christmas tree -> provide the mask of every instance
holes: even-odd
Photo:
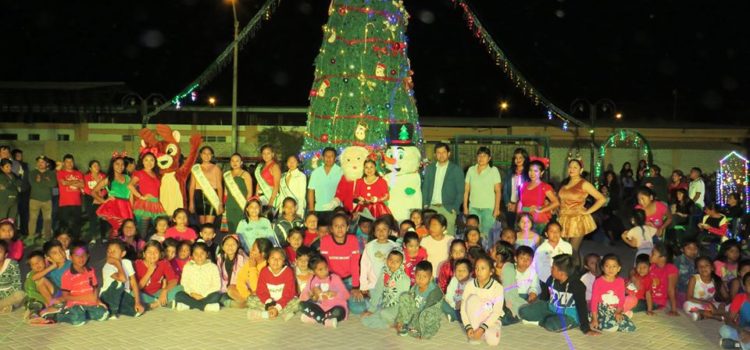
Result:
[[[310,105],[307,116],[307,128],[301,156],[305,162],[317,161],[323,148],[330,146],[340,150],[353,145],[380,150],[388,144],[389,124],[412,124],[415,131],[411,134],[413,144],[421,144],[421,138],[417,109],[415,104],[409,59],[407,55],[407,39],[405,33],[409,16],[400,0],[332,0],[328,11],[329,17],[328,23],[323,26],[323,42],[315,62],[315,76],[309,97]]]

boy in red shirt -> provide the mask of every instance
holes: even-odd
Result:
[[[63,158],[61,169],[57,170],[56,174],[59,190],[59,211],[57,215],[61,224],[68,229],[68,232],[72,234],[75,240],[80,239],[81,217],[82,213],[81,209],[82,201],[81,194],[85,187],[83,174],[75,168],[74,156],[67,154]]]
[[[62,275],[61,286],[62,295],[60,301],[65,302],[64,308],[57,317],[57,321],[69,323],[76,327],[85,324],[87,320],[94,320],[103,321],[108,319],[109,313],[105,305],[99,300],[98,293],[98,283],[95,271],[87,266],[89,256],[89,252],[86,243],[80,242],[75,242],[71,247],[71,268]]]
[[[351,294],[348,305],[351,314],[360,314],[366,310],[366,303],[363,295],[359,288],[360,266],[359,264],[361,255],[359,248],[358,242],[355,236],[347,234],[348,222],[348,218],[342,214],[337,214],[332,218],[331,225],[331,235],[321,237],[319,250],[321,254],[328,261],[331,272],[341,277],[348,289],[351,289]]]

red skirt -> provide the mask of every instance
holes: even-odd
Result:
[[[147,218],[154,219],[159,216],[165,216],[166,214],[164,209],[162,205],[157,198],[153,198],[146,200],[136,199],[133,205],[133,209],[134,215],[140,218]]]
[[[391,214],[391,212],[387,206],[382,202],[375,202],[377,203],[372,203],[365,205],[356,205],[353,209],[352,214],[362,212],[366,207],[375,219],[387,214]]]
[[[133,219],[133,211],[128,200],[118,198],[112,201],[108,201],[101,205],[96,212],[99,217],[107,221],[112,227],[112,235],[116,235],[116,233],[125,219]]]

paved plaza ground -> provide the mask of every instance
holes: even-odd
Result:
[[[22,311],[18,310],[10,314],[0,315],[0,349],[119,349],[242,349],[422,349],[461,349],[469,347],[459,325],[444,321],[438,334],[431,340],[420,340],[397,336],[393,330],[373,330],[363,327],[357,315],[341,323],[336,330],[301,323],[298,318],[286,322],[282,320],[266,321],[248,321],[244,310],[229,309],[214,313],[160,309],[148,313],[137,319],[126,317],[104,322],[91,322],[79,328],[64,324],[49,326],[29,326],[22,319]],[[577,329],[562,333],[550,333],[537,326],[519,324],[503,328],[500,349],[610,349],[614,350],[643,349],[718,349],[718,330],[720,323],[712,320],[693,322],[685,316],[669,317],[661,312],[652,317],[637,313],[634,320],[638,328],[636,332],[628,334],[610,333],[595,337],[586,337]],[[613,251],[630,256],[632,252],[619,246],[611,247],[587,240],[583,252],[595,251],[602,254]],[[101,266],[102,255],[95,252],[91,265]],[[623,262],[623,266],[632,266],[632,260]]]

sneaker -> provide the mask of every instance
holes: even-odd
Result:
[[[690,318],[694,321],[699,321],[701,319],[701,315],[697,312],[690,312]]]
[[[110,314],[109,311],[105,311],[104,314],[96,321],[107,321],[105,320],[109,319]]]
[[[326,319],[324,323],[324,326],[328,328],[337,328],[337,326],[338,320],[335,318],[329,318],[331,319]]]
[[[317,321],[310,317],[304,314],[303,313],[300,317],[300,321],[304,323],[311,324],[317,324]]]
[[[447,316],[447,319],[449,323],[453,322],[453,317],[449,314],[445,316]]]
[[[190,307],[187,305],[186,304],[177,302],[175,308],[178,311],[183,311],[190,310]]]
[[[522,320],[522,324],[527,325],[531,325],[538,326],[539,324],[539,322],[537,321],[532,321]]]
[[[626,311],[628,312],[624,312],[623,314],[628,317],[631,318],[633,317],[633,312],[631,311]]]
[[[89,242],[89,245],[92,246],[96,245],[97,241],[95,238],[93,239]]]
[[[247,313],[247,319],[250,320],[254,321],[256,320],[260,320],[263,318],[262,315],[262,311],[256,310],[248,310]]]
[[[471,345],[481,345],[483,341],[477,340],[471,339],[473,340],[468,340],[468,343]]]
[[[721,349],[740,349],[741,347],[740,343],[739,342],[732,339],[726,338],[721,338],[719,344]]]
[[[136,312],[134,316],[133,317],[137,318],[143,315],[144,312]]]
[[[111,315],[108,320],[118,320],[118,316],[116,315]]]
[[[82,322],[71,324],[73,327],[78,327],[82,326],[86,324],[86,321],[82,321]]]
[[[220,305],[217,303],[210,303],[212,304],[207,304],[204,308],[203,312],[216,312],[220,311]]]
[[[176,308],[177,302],[174,300],[172,300],[169,305],[170,309],[171,309],[175,310]]]
[[[294,319],[295,314],[293,313],[288,313],[284,315],[283,318],[284,321],[288,321],[292,319],[293,317]]]

